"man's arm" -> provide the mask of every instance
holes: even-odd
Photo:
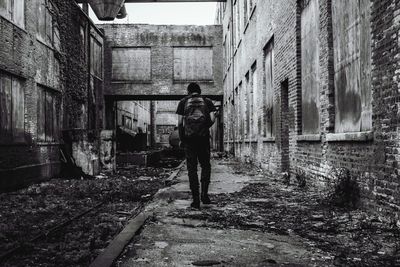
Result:
[[[178,129],[180,141],[183,142],[184,138],[184,132],[183,117],[182,115],[178,115]]]

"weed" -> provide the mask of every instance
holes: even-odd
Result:
[[[335,179],[332,191],[328,193],[327,200],[329,204],[339,207],[344,208],[357,208],[360,198],[360,189],[359,185],[355,176],[351,174],[349,170],[345,168],[338,168],[334,170],[333,175]]]

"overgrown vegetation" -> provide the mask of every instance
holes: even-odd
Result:
[[[356,176],[349,171],[348,169],[344,168],[338,168],[334,170],[333,175],[334,181],[332,189],[328,193],[326,200],[326,203],[335,206],[343,208],[357,208],[360,200],[360,188]]]
[[[305,171],[299,168],[297,168],[294,175],[295,175],[296,181],[297,179],[298,185],[301,188],[307,187],[305,186],[307,185],[306,180],[307,180]]]

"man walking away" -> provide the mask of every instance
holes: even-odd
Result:
[[[196,83],[190,83],[187,88],[188,95],[179,102],[177,112],[179,119],[178,125],[179,129],[179,136],[181,141],[184,146],[185,151],[190,187],[193,199],[191,207],[196,209],[200,209],[200,205],[199,184],[197,170],[197,164],[199,161],[201,168],[201,200],[203,204],[212,204],[208,195],[208,189],[210,181],[211,172],[210,155],[210,134],[209,129],[213,124],[215,120],[215,114],[216,108],[211,100],[202,96],[200,86]]]

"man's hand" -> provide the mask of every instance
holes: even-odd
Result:
[[[179,142],[179,147],[183,149],[185,148],[185,143],[182,141]]]

